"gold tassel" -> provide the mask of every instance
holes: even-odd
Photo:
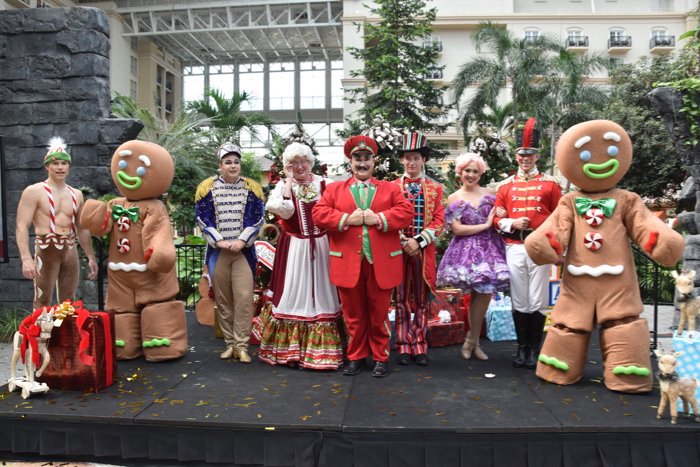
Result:
[[[248,178],[244,178],[244,188],[252,192],[259,198],[264,202],[265,202],[262,186],[257,182]]]

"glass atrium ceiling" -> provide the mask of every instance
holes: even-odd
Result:
[[[147,37],[164,48],[185,66],[191,66],[216,63],[248,62],[338,59],[342,58],[342,0],[264,1],[132,0],[117,0],[118,12],[124,17],[126,26],[132,30],[123,35],[129,37]]]

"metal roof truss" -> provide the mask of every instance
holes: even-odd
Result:
[[[148,37],[181,61],[184,66],[218,62],[230,62],[234,60],[259,61],[300,58],[323,59],[342,58],[342,0],[326,1],[310,0],[304,1],[235,3],[231,2],[186,3],[178,2],[174,3],[161,0],[119,0],[118,11],[125,19],[125,23],[130,30],[124,36]]]

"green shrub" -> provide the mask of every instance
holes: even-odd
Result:
[[[25,317],[29,315],[29,311],[19,308],[8,309],[6,308],[0,307],[0,342],[8,342],[12,339],[14,334],[19,328],[20,323]]]

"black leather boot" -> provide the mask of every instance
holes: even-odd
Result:
[[[529,357],[524,366],[529,369],[536,369],[542,341],[544,324],[546,320],[546,316],[537,311],[528,315],[528,327],[527,338],[531,351]]]
[[[527,338],[528,322],[528,315],[515,310],[512,313],[517,336],[518,348],[516,357],[511,364],[516,368],[520,368],[524,367],[528,358],[530,353],[530,349]]]

